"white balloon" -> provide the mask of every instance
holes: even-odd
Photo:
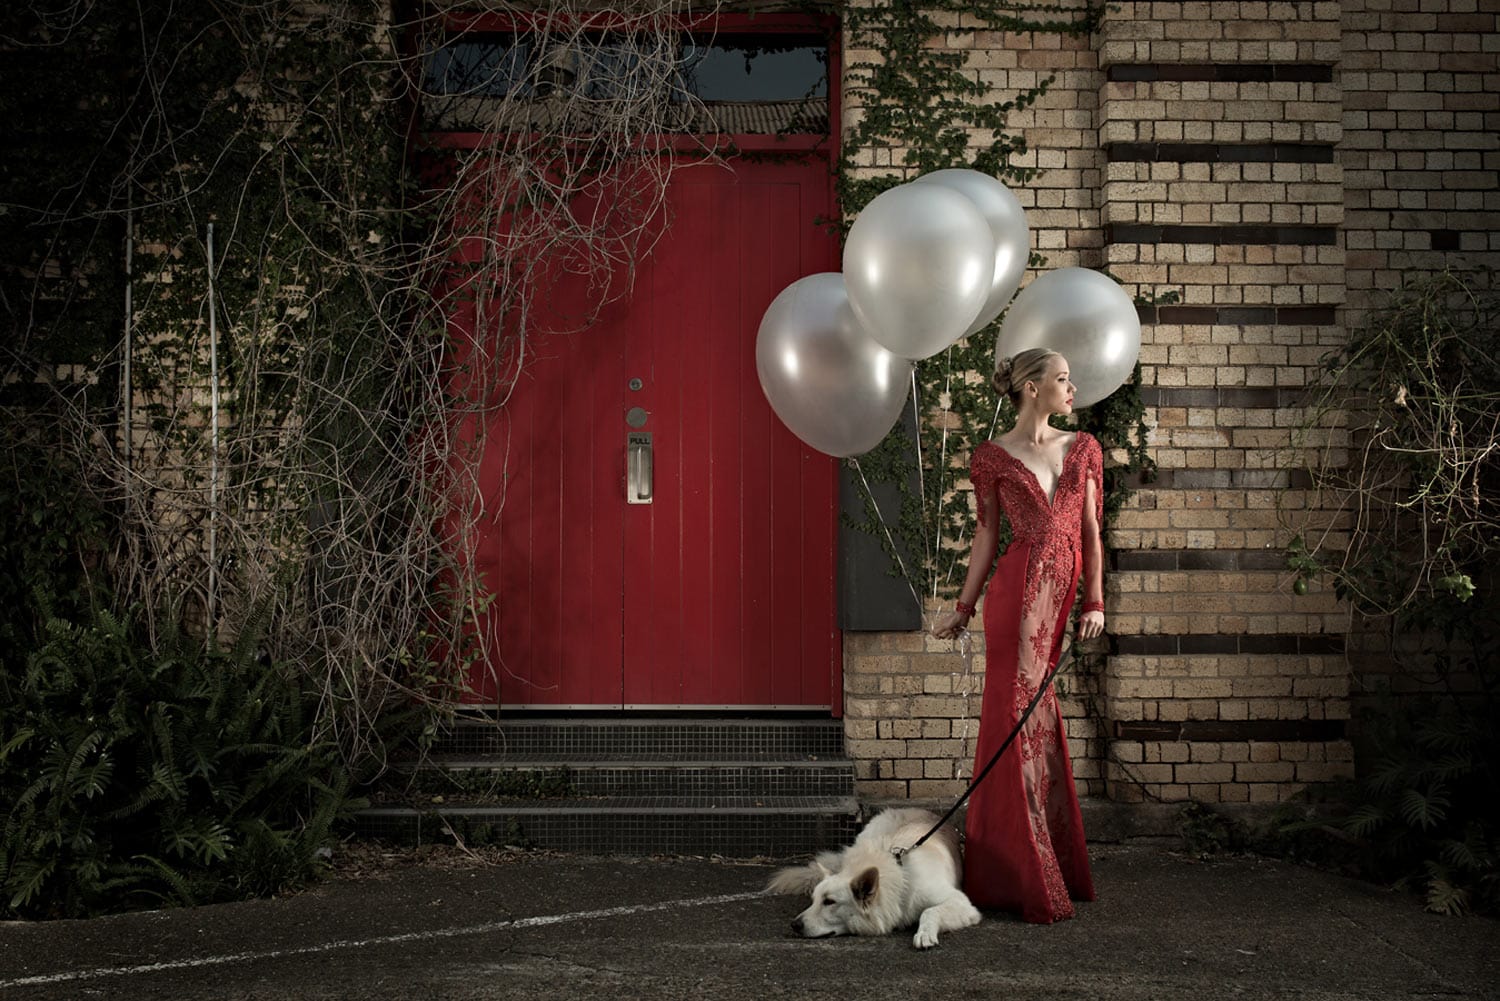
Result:
[[[935,171],[917,178],[915,183],[938,184],[956,191],[968,198],[981,213],[989,227],[995,244],[995,261],[989,294],[977,318],[970,325],[964,336],[971,335],[990,323],[1000,314],[1017,290],[1024,275],[1030,252],[1029,232],[1024,211],[1015,194],[997,178],[972,169],[953,168]]]
[[[850,306],[842,274],[827,271],[799,279],[777,295],[763,315],[756,341],[757,372],[764,392],[775,413],[792,432],[813,448],[833,456],[846,457],[866,453],[883,439],[901,416],[911,379],[912,363],[877,344],[859,322]]]
[[[917,359],[933,356],[964,336],[985,305],[991,289],[995,257],[994,241],[984,217],[968,198],[940,184],[905,184],[881,193],[861,211],[850,228],[843,255],[843,269],[849,301],[861,323],[876,342],[904,358]]]
[[[1042,275],[1019,292],[1007,311],[997,339],[997,358],[1007,357],[1030,348],[1047,348],[1061,353],[1068,360],[1071,379],[1077,388],[1073,405],[1080,409],[1106,398],[1131,377],[1140,352],[1141,327],[1134,303],[1117,282],[1098,272],[1078,267],[1065,267]]]

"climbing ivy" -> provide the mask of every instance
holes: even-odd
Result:
[[[1013,160],[1027,149],[1024,138],[1006,131],[1011,114],[1036,104],[1055,80],[1053,73],[1021,92],[998,96],[970,63],[970,51],[934,43],[947,32],[976,30],[1083,36],[1097,29],[1104,5],[1090,3],[1080,7],[938,0],[926,3],[854,4],[843,12],[848,53],[844,96],[857,121],[843,138],[838,165],[838,191],[846,227],[876,195],[917,175],[944,168],[968,168],[988,174],[1019,190],[1040,173]],[[998,321],[915,367],[915,422],[901,422],[879,447],[851,462],[870,483],[895,484],[903,495],[896,525],[886,525],[870,498],[854,526],[877,537],[892,557],[892,573],[907,567],[911,586],[924,594],[953,595],[962,584],[961,566],[975,521],[973,507],[957,489],[967,473],[966,458],[974,445],[1013,426],[1014,410],[990,386]],[[1123,461],[1106,469],[1106,518],[1124,505],[1131,475],[1148,475],[1153,466],[1145,448],[1146,432],[1138,366],[1132,380],[1109,398],[1077,414],[1072,425],[1090,432]],[[1030,266],[1043,267],[1047,259],[1033,252]],[[913,469],[921,470],[916,491],[909,486]],[[918,562],[922,569],[910,580],[910,562]],[[893,541],[905,553],[897,560]]]

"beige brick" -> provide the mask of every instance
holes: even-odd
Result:
[[[1290,762],[1278,761],[1261,763],[1249,762],[1232,765],[1234,780],[1238,782],[1253,783],[1284,782],[1292,779],[1297,766]]]
[[[905,779],[920,778],[923,774],[923,762],[915,759],[898,759],[893,762],[893,772],[896,778]]]
[[[964,790],[966,783],[957,779],[945,780],[932,780],[914,780],[909,783],[909,797],[919,799],[944,799],[957,796]]]
[[[896,739],[905,739],[921,736],[921,725],[917,721],[901,719],[894,720],[880,720],[878,726],[878,737],[883,740]]]
[[[1162,784],[1157,789],[1157,797],[1163,802],[1182,802],[1191,799],[1191,791],[1189,786],[1181,784]]]
[[[897,740],[854,740],[846,743],[847,753],[853,758],[873,758],[871,759],[906,757],[906,742]]]
[[[1174,778],[1176,782],[1197,783],[1218,783],[1236,780],[1236,766],[1228,763],[1193,763],[1174,765]]]

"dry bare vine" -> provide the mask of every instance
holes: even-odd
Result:
[[[571,0],[535,5],[493,0],[462,5],[462,15],[511,19],[535,54],[508,66],[453,47],[454,4],[397,24],[376,0],[221,0],[209,9],[171,2],[156,9],[79,2],[35,5],[7,22],[3,49],[65,52],[98,27],[104,6],[136,31],[143,62],[111,105],[113,144],[58,185],[48,203],[5,206],[35,231],[90,228],[85,262],[70,267],[54,243],[29,261],[29,300],[3,303],[14,335],[0,357],[6,383],[47,385],[70,444],[99,472],[95,482],[121,523],[109,565],[119,603],[180,616],[223,639],[261,628],[265,657],[306,671],[323,689],[322,725],[354,759],[382,760],[374,720],[391,705],[412,702],[442,709],[460,687],[475,614],[489,600],[467,564],[480,517],[491,518],[504,497],[477,498],[476,466],[486,433],[540,334],[581,335],[604,304],[628,292],[634,265],[666,224],[666,189],[674,169],[715,154],[687,139],[684,127],[705,111],[681,85],[683,17],[713,14],[716,5],[664,0],[614,6]],[[59,324],[36,312],[37,302],[114,296],[123,328],[72,369],[48,361]],[[594,294],[564,329],[546,329],[537,312],[561,272],[584,277]],[[405,148],[424,129],[462,126],[471,138],[464,148]],[[118,287],[99,280],[97,259],[121,270]],[[227,75],[212,63],[228,52],[242,61]],[[185,111],[183,92],[203,95],[201,107]]]
[[[1394,293],[1386,307],[1372,313],[1339,352],[1328,358],[1296,447],[1305,451],[1319,502],[1308,506],[1333,512],[1333,519],[1303,526],[1293,553],[1294,568],[1307,577],[1323,568],[1331,573],[1338,593],[1366,615],[1398,616],[1438,595],[1466,601],[1474,592],[1479,571],[1488,569],[1500,531],[1500,347],[1495,296],[1461,275],[1447,272],[1410,283]]]

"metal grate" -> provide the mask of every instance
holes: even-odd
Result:
[[[846,845],[856,833],[856,809],[851,800],[842,811],[780,807],[759,811],[722,809],[687,812],[677,807],[654,810],[636,807],[609,810],[574,808],[567,809],[449,812],[442,815],[412,811],[363,811],[359,830],[364,836],[407,842],[452,841],[450,830],[471,843],[508,843],[581,852],[639,854],[667,853],[718,854],[735,857],[786,857]]]
[[[500,754],[508,760],[543,759],[721,761],[811,759],[843,756],[843,732],[839,721],[734,721],[690,722],[674,720],[568,721],[461,722],[440,738],[432,748],[435,755]]]

